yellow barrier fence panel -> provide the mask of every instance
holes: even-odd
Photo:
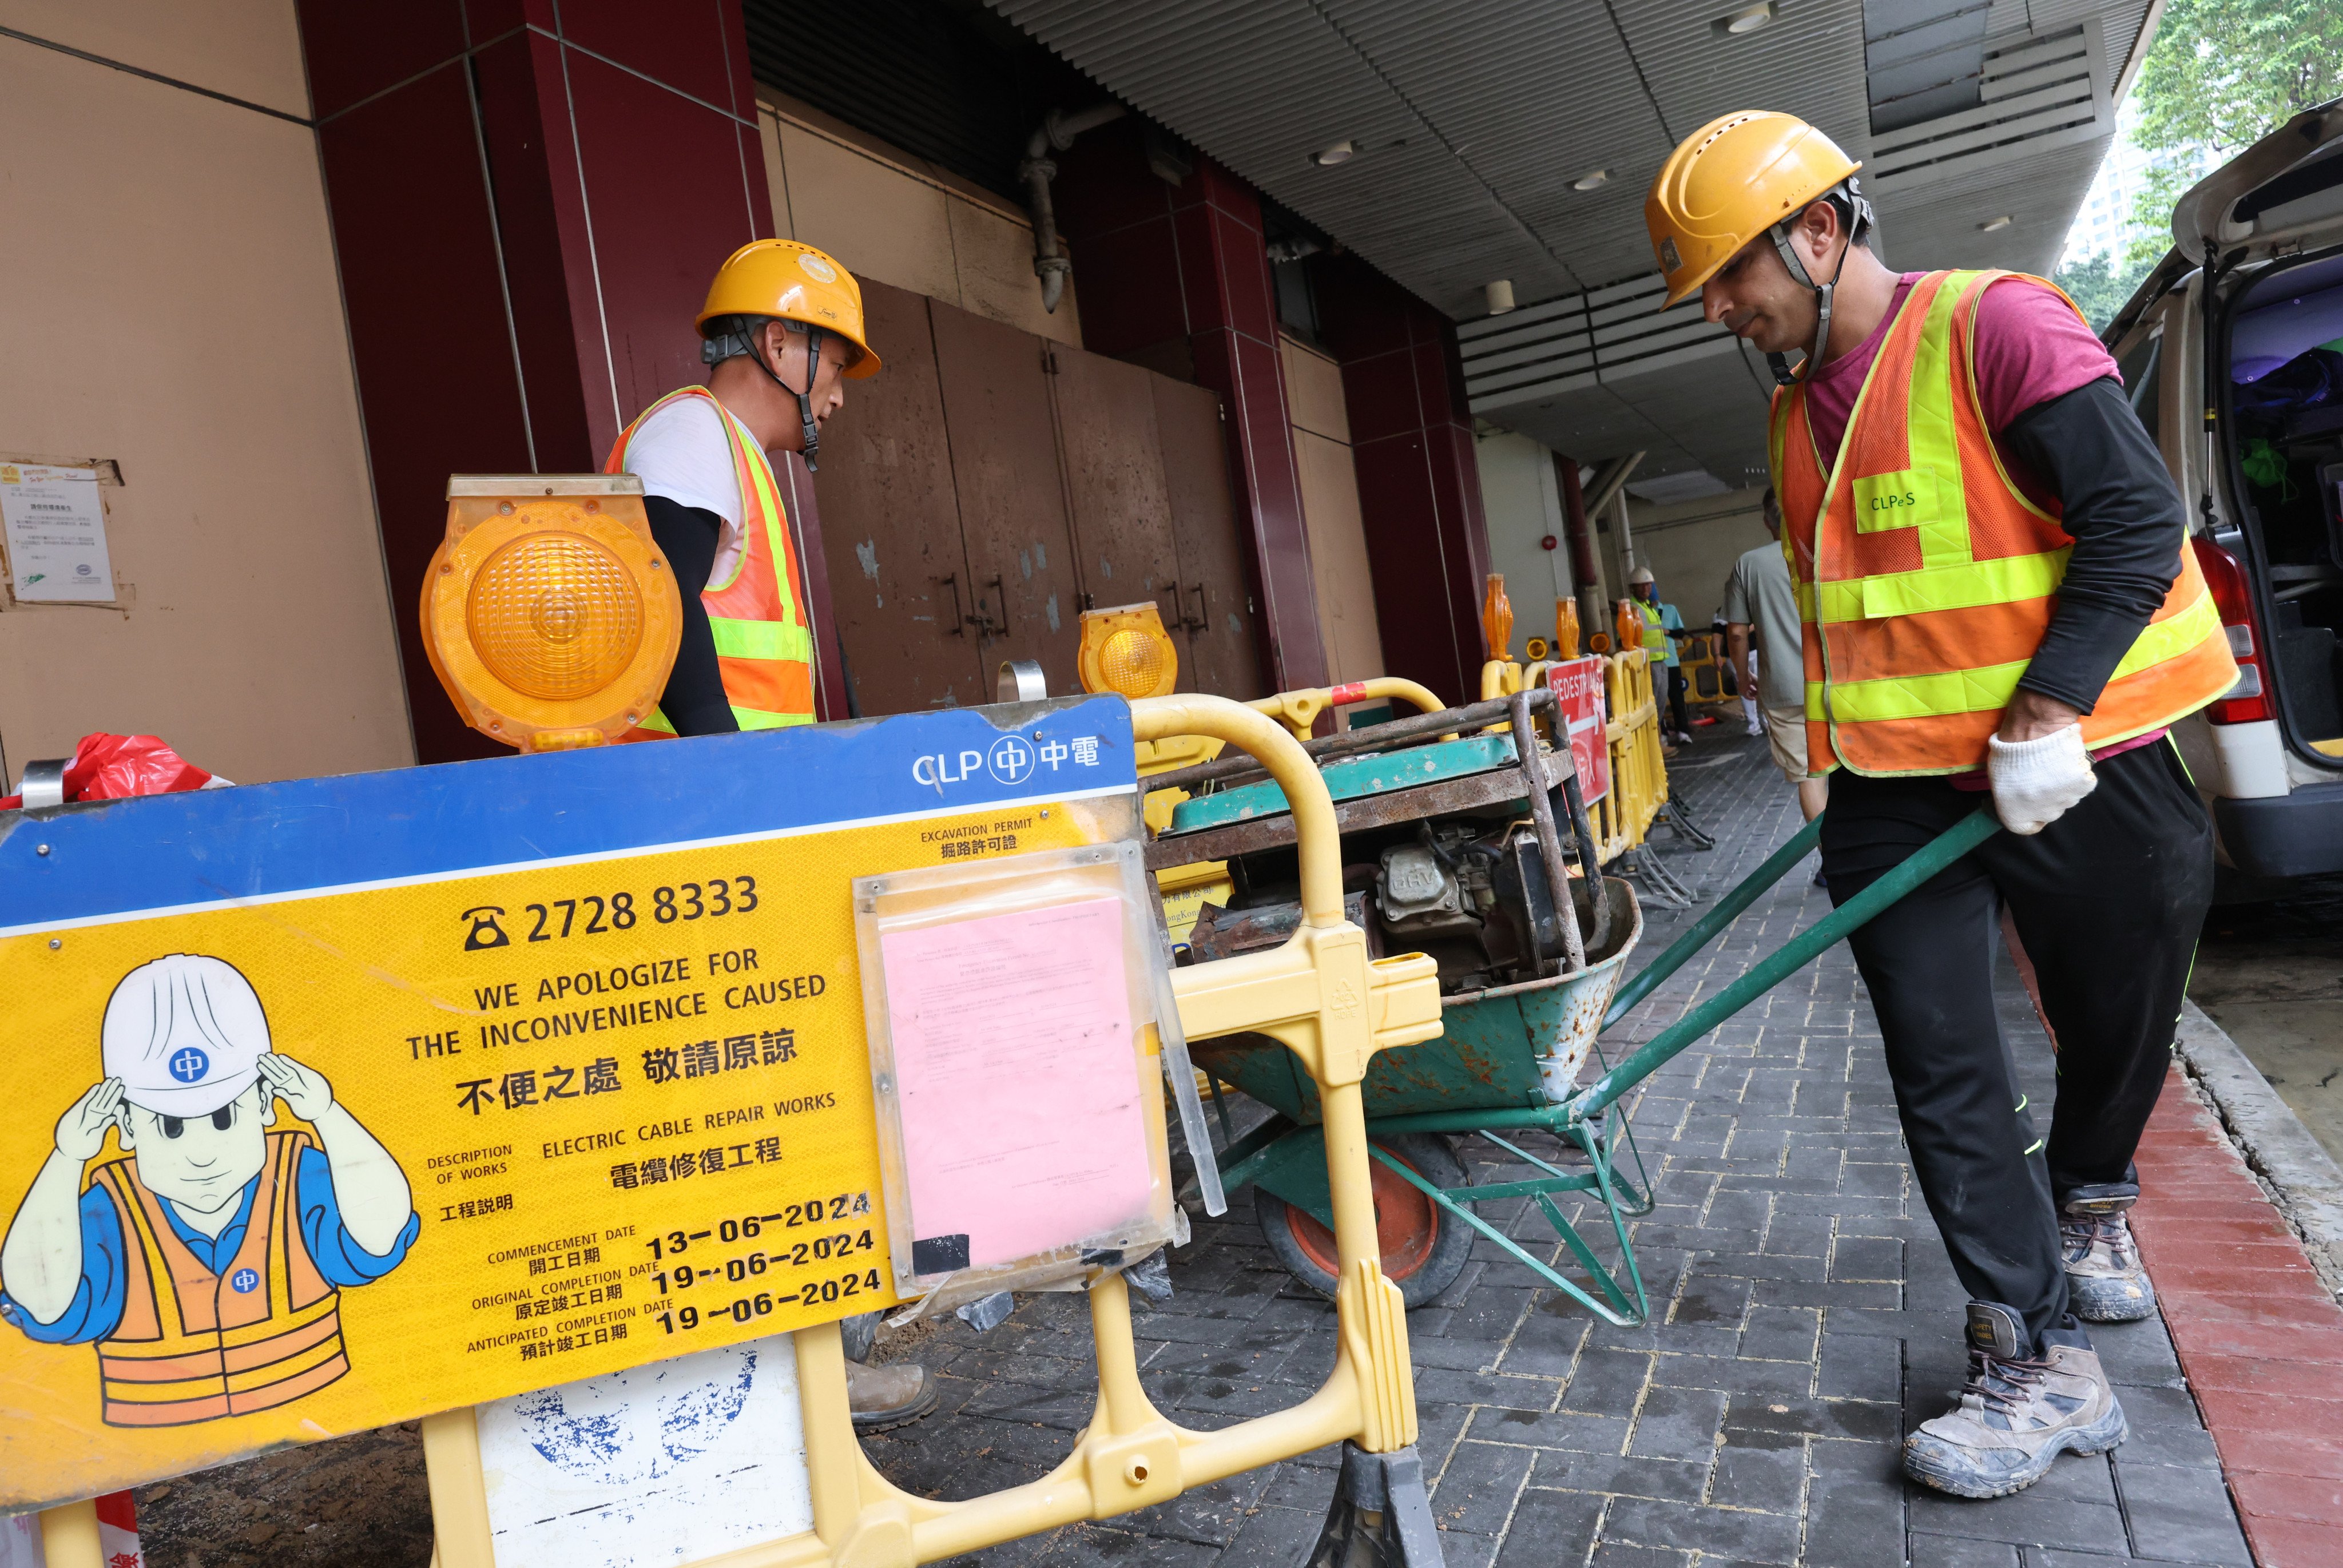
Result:
[[[10,1057],[0,1080],[44,1131],[0,1147],[0,1187],[21,1197],[0,1264],[9,1311],[0,1332],[0,1508],[46,1508],[54,1568],[97,1568],[79,1499],[295,1443],[422,1416],[441,1564],[498,1562],[483,1446],[514,1405],[594,1387],[646,1388],[693,1356],[759,1357],[790,1395],[757,1486],[774,1533],[660,1561],[907,1565],[1161,1502],[1191,1486],[1342,1440],[1371,1454],[1406,1450],[1416,1428],[1401,1292],[1381,1275],[1359,1085],[1373,1052],[1440,1033],[1435,969],[1420,955],[1376,960],[1343,918],[1332,808],[1307,755],[1272,719],[1219,699],[1108,697],[185,795],[0,819],[0,975],[21,1026],[58,1049]],[[1210,1433],[1177,1427],[1151,1407],[1138,1380],[1125,1283],[1109,1263],[1087,1278],[1101,1377],[1096,1416],[1065,1462],[1042,1482],[954,1504],[905,1495],[872,1471],[853,1438],[838,1319],[896,1302],[848,879],[1139,838],[1135,741],[1210,736],[1251,750],[1282,785],[1300,824],[1304,924],[1283,948],[1162,976],[1186,1036],[1260,1030],[1284,1040],[1320,1085],[1342,1271],[1337,1365],[1318,1394],[1291,1409]],[[89,1245],[146,1262],[108,1322],[76,1303]],[[199,1259],[206,1224],[237,1195],[252,1220],[236,1258]],[[322,1244],[290,1218],[324,1193],[335,1204]]]

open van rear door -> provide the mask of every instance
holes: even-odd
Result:
[[[2343,227],[2343,98],[2301,112],[2193,186],[2175,207],[2171,228],[2179,249],[2193,262],[2202,264],[2211,251],[2223,254],[2226,266],[2269,257],[2324,241]]]

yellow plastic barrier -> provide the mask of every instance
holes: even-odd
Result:
[[[1641,844],[1668,793],[1649,652],[1638,647],[1604,658],[1608,745],[1612,774],[1611,788],[1594,821],[1601,856],[1606,861]]]
[[[1402,1292],[1382,1275],[1361,1085],[1373,1052],[1438,1037],[1442,1029],[1435,963],[1421,954],[1371,960],[1364,932],[1343,919],[1336,816],[1322,778],[1298,743],[1271,718],[1221,698],[1174,695],[1133,703],[1137,739],[1209,736],[1252,752],[1284,791],[1297,825],[1303,923],[1282,948],[1175,970],[1170,980],[1191,1040],[1254,1030],[1282,1040],[1314,1080],[1320,1095],[1341,1276],[1336,1299],[1339,1338],[1334,1369],[1319,1391],[1298,1406],[1210,1432],[1179,1427],[1151,1406],[1138,1375],[1126,1283],[1118,1272],[1101,1275],[1089,1291],[1101,1387],[1093,1416],[1067,1459],[1041,1481],[957,1503],[922,1498],[894,1488],[868,1462],[851,1427],[840,1329],[834,1322],[794,1333],[814,1520],[812,1531],[704,1559],[723,1568],[909,1568],[1081,1521],[1103,1519],[1164,1502],[1194,1486],[1348,1439],[1369,1453],[1388,1453],[1414,1442],[1416,1418]],[[496,1568],[476,1418],[468,1408],[429,1418],[422,1424],[437,1538],[435,1568]],[[93,1530],[78,1532],[87,1503],[51,1511],[51,1568],[101,1568]]]
[[[1427,687],[1402,678],[1381,677],[1329,687],[1292,691],[1248,702],[1242,706],[1279,719],[1298,740],[1310,739],[1317,718],[1329,708],[1379,699],[1402,698],[1411,702],[1422,712],[1438,712],[1444,705]]]
[[[1725,664],[1721,656],[1721,638],[1715,633],[1697,633],[1680,643],[1680,666],[1686,678],[1688,702],[1709,705],[1738,703],[1738,696],[1725,689]]]
[[[1624,653],[1603,657],[1607,720],[1606,739],[1613,776],[1609,793],[1588,806],[1599,859],[1606,863],[1641,844],[1669,794],[1648,651],[1633,647]],[[1547,666],[1493,659],[1483,667],[1480,695],[1484,701],[1544,683]]]

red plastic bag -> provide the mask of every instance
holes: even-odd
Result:
[[[150,736],[126,737],[99,733],[83,737],[64,777],[66,801],[120,799],[196,789],[210,781],[214,775],[185,760],[161,739]],[[0,797],[0,809],[21,809],[22,796]]]

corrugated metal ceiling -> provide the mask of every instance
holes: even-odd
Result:
[[[990,0],[987,3],[1086,73],[1459,320],[1480,317],[1483,284],[1508,277],[1524,306],[1628,284],[1647,291],[1654,268],[1640,210],[1646,183],[1676,141],[1715,116],[1757,103],[1795,113],[1827,129],[1859,160],[1871,156],[1874,105],[1927,89],[1921,77],[1957,78],[2009,36],[2091,18],[2105,28],[2102,94],[2137,39],[2147,0],[1872,0],[1873,31],[1943,45],[1868,59],[1865,0],[1787,0],[1771,25],[1735,37],[1716,27],[1730,0],[1455,0],[1434,6],[1403,0]],[[1733,341],[1674,314],[1644,327],[1684,347],[1661,355],[1621,342],[1591,350],[1603,367],[1554,366],[1559,379],[1523,402],[1495,398],[1490,416],[1588,460],[1644,447],[1649,472],[1704,465],[1731,480],[1762,455],[1762,429],[1741,431],[1762,394]],[[2061,144],[2011,180],[2008,167],[1979,184],[1946,169],[1942,194],[1922,175],[1880,205],[1893,259],[1905,265],[1976,264],[2046,267],[2097,159]],[[1345,139],[1364,149],[1348,163],[1322,168],[1310,155]],[[1980,102],[1972,80],[1931,111]],[[1611,177],[1590,192],[1573,190],[1573,181],[1600,168]],[[2014,222],[1986,237],[1976,224],[2006,212]],[[1936,120],[1896,130],[1907,141]]]

